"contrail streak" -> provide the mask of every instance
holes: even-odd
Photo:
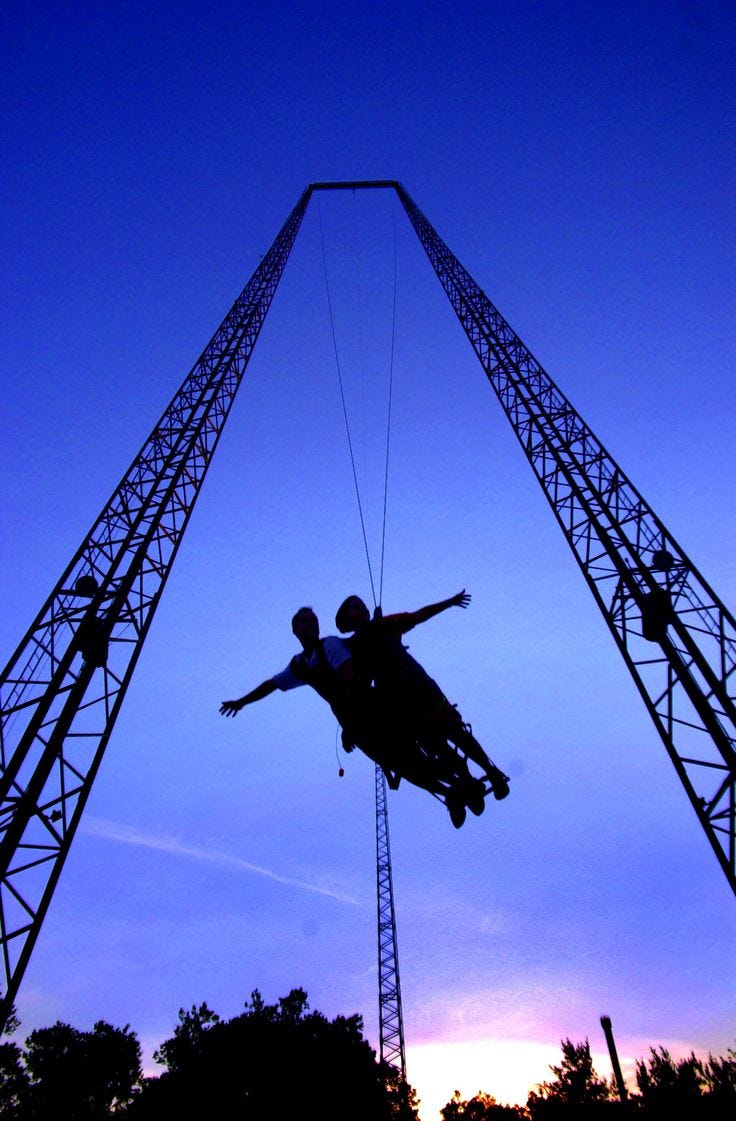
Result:
[[[101,818],[87,818],[83,827],[85,832],[124,844],[135,845],[192,859],[216,864],[259,875],[279,883],[331,898],[353,906],[360,906],[359,902],[350,896],[304,881],[287,877],[229,854],[214,850],[189,846],[172,836],[148,834],[132,827]]]

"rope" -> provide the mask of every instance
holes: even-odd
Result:
[[[371,587],[374,603],[376,602],[375,588],[366,531],[351,435],[336,337],[328,275],[321,204],[319,210],[319,217],[323,264],[331,330],[344,420],[347,438],[354,484],[363,540]]]
[[[319,216],[323,266],[332,338],[343,414],[350,457],[354,485],[374,607],[381,604],[382,598],[385,557],[392,404],[396,327],[397,283],[397,244],[395,207],[392,207],[393,247],[393,277],[391,333],[385,455],[379,589],[377,598],[371,562],[347,408],[336,336],[326,257],[321,205],[319,205]],[[364,391],[364,357],[362,311],[362,281],[357,233],[357,218],[353,207],[359,294],[359,330],[361,390]]]
[[[392,196],[393,259],[393,285],[392,318],[387,416],[383,511],[382,528],[379,594],[378,604],[382,604],[382,598],[385,552],[389,466],[393,378],[394,366],[397,290],[397,249],[395,201]]]
[[[367,463],[367,437],[365,378],[364,321],[363,316],[364,307],[361,260],[359,226],[356,197],[357,193],[353,189],[352,196],[353,237],[356,266],[358,297],[358,329],[360,364],[361,413],[363,448],[363,461],[362,466],[364,483],[367,487],[368,472]]]

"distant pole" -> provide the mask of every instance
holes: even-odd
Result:
[[[605,1035],[620,1101],[625,1102],[628,1096],[620,1065],[612,1030],[612,1026],[610,1017],[604,1015],[599,1019]]]

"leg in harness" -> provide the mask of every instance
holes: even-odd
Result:
[[[453,806],[467,806],[476,816],[483,812],[485,795],[492,794],[499,801],[509,794],[508,778],[491,760],[473,735],[470,726],[464,722],[456,706],[451,705],[434,681],[411,659],[408,672],[403,672],[391,689],[376,690],[382,701],[382,710],[387,713],[399,713],[403,741],[411,740],[436,778],[449,788],[449,797],[444,798],[453,819],[462,816],[459,809],[453,810]],[[474,776],[467,765],[470,760],[482,771],[483,778]],[[396,715],[391,722],[396,725]]]
[[[468,759],[477,764],[482,771],[489,788],[487,792],[492,794],[496,800],[502,800],[509,795],[509,778],[491,760],[483,748],[473,735],[471,725],[464,722],[456,706],[446,701],[429,719],[428,725],[442,735],[447,750],[462,754],[466,767]]]
[[[410,727],[405,720],[387,717],[374,724],[369,734],[365,729],[355,737],[357,745],[383,769],[390,789],[398,789],[402,778],[428,791],[446,806],[454,826],[458,829],[465,821],[467,808],[476,816],[482,814],[485,807],[485,786],[482,780],[474,777],[469,770],[464,756],[433,730],[425,731]]]
[[[402,777],[410,777],[446,803],[456,827],[463,823],[466,805],[475,814],[483,812],[485,793],[491,793],[499,801],[509,794],[508,778],[490,759],[458,712],[432,678],[410,654],[401,640],[406,631],[451,607],[467,607],[470,597],[464,590],[448,599],[415,611],[384,617],[378,607],[372,619],[364,602],[358,596],[349,596],[338,610],[335,622],[341,633],[353,633],[348,641],[358,678],[375,708],[377,726],[381,729],[389,746],[381,749],[390,786]],[[481,769],[483,778],[475,777],[468,768],[469,760]]]

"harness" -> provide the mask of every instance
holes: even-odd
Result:
[[[375,681],[386,674],[386,670],[401,660],[406,648],[402,644],[400,636],[392,634],[385,626],[382,617],[367,622],[359,631],[352,634],[346,641],[351,653],[357,675],[363,687],[368,688]]]
[[[353,659],[356,673],[364,689],[374,685],[378,695],[393,708],[394,704],[408,716],[413,727],[419,719],[424,722],[432,719],[449,703],[437,684],[412,656],[402,641],[402,635],[392,631],[384,618],[373,618],[347,640]]]

